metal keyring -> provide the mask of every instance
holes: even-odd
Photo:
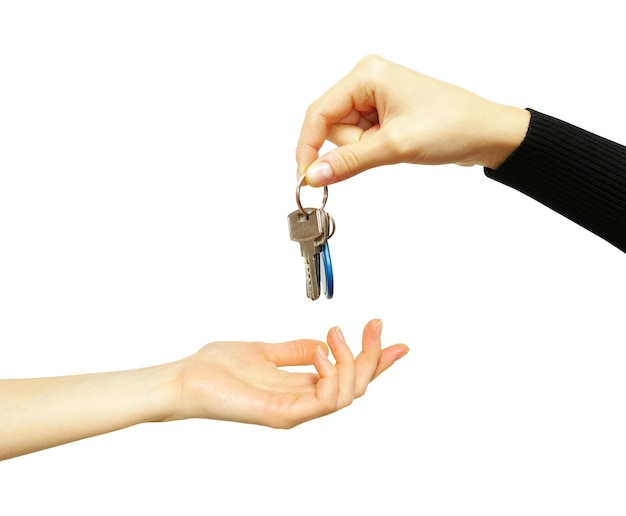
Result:
[[[301,203],[300,198],[300,191],[302,184],[306,177],[304,174],[299,178],[297,185],[296,192],[296,201],[299,208],[303,215],[308,216],[307,212],[306,212]],[[324,190],[322,204],[319,209],[323,209],[326,204],[328,196],[328,186],[323,186]]]

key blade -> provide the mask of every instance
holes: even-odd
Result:
[[[305,267],[305,280],[307,297],[313,300],[320,298],[320,266],[318,249],[313,242],[308,241],[300,243],[301,251]]]
[[[307,297],[312,300],[316,300],[321,296],[320,281],[320,273],[319,254],[315,254],[310,259],[305,258],[306,280],[306,285]]]

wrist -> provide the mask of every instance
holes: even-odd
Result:
[[[145,422],[162,422],[183,419],[180,415],[181,409],[181,394],[183,383],[183,376],[184,366],[183,361],[175,361],[173,362],[164,364],[148,368],[151,379],[147,384],[152,391],[154,397],[151,404],[152,410]]]
[[[488,118],[487,129],[484,141],[485,146],[477,162],[477,164],[490,169],[497,169],[518,148],[525,138],[530,122],[530,112],[525,109],[497,104],[493,104],[493,112],[487,113]]]

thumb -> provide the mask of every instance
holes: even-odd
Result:
[[[354,176],[369,169],[386,164],[391,164],[388,154],[375,138],[369,138],[366,140],[344,145],[332,150],[311,164],[306,171],[306,182],[311,186],[318,187],[339,182]]]

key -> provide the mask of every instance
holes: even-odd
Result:
[[[325,297],[328,299],[332,299],[334,292],[334,280],[331,257],[328,242],[325,242],[322,246],[320,251],[321,271],[322,283]]]
[[[323,225],[324,237],[320,244],[318,251],[319,263],[318,267],[320,272],[321,282],[324,294],[327,299],[332,299],[334,292],[334,279],[332,265],[328,240],[333,236],[335,229],[335,224],[332,216],[322,209],[321,210],[323,218]]]
[[[320,208],[321,215],[323,218],[322,222],[324,233],[324,241],[321,245],[332,237],[335,231],[335,222],[333,217],[327,212],[324,209]]]
[[[320,254],[321,246],[326,242],[329,223],[322,210],[318,209],[306,208],[306,215],[299,209],[291,213],[288,217],[290,236],[291,240],[296,241],[300,244],[301,251],[305,264],[306,286],[307,296],[314,301],[320,297]]]

